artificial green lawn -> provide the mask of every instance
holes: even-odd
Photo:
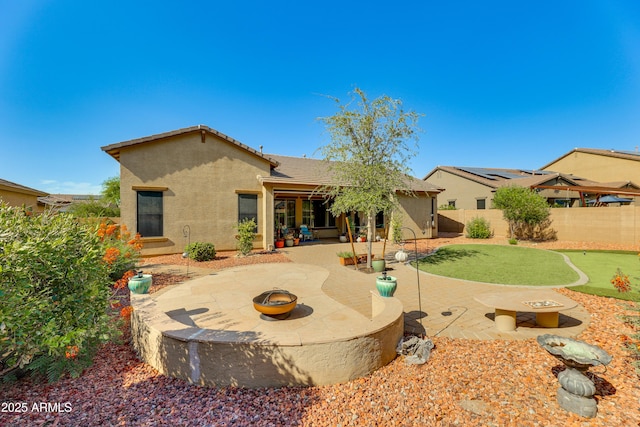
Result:
[[[561,255],[550,251],[513,246],[471,244],[473,245],[453,245],[442,247],[432,255],[420,260],[419,268],[430,273],[455,278],[489,283],[519,285],[542,286],[555,286],[566,285],[576,282],[580,276],[568,266]]]
[[[638,291],[638,285],[640,285],[640,261],[637,253],[624,251],[590,251],[558,250],[569,257],[572,263],[589,277],[589,282],[585,285],[574,287],[570,289],[586,293],[629,300],[640,300],[640,294]],[[617,291],[610,282],[616,272],[619,267],[629,278],[634,287],[634,291],[624,294]]]

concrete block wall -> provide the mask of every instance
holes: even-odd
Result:
[[[557,233],[558,240],[569,241],[588,241],[595,242],[640,245],[640,206],[619,206],[614,207],[556,208],[551,209],[550,219],[552,220],[551,226]],[[496,237],[508,237],[508,224],[502,217],[502,211],[496,209],[476,210],[458,209],[460,210],[442,210],[438,212],[438,218],[439,230],[443,232],[451,232],[464,233],[464,228],[467,222],[476,217],[482,217],[488,219]]]

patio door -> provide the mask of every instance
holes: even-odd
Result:
[[[276,225],[282,227],[291,229],[295,228],[295,211],[296,201],[289,199],[275,199],[275,210],[274,214]]]

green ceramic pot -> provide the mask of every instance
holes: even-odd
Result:
[[[380,260],[372,259],[372,267],[374,271],[379,273],[385,271],[386,267],[386,263],[384,259],[378,259]]]
[[[383,297],[392,297],[396,291],[397,285],[397,281],[396,277],[390,276],[378,276],[376,282],[376,287],[379,293]]]
[[[140,294],[144,294],[148,293],[148,291],[152,283],[152,275],[148,274],[143,274],[141,278],[139,275],[135,276],[129,279],[128,283],[128,287],[132,293]]]

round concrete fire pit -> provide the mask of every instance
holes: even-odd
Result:
[[[253,298],[253,305],[256,310],[269,318],[281,320],[288,318],[295,307],[297,303],[297,296],[285,290],[274,289],[276,290],[266,291],[259,295]]]
[[[397,298],[382,298],[375,291],[370,294],[370,312],[364,314],[328,296],[321,288],[329,276],[329,270],[313,265],[290,263],[284,272],[278,264],[261,264],[229,269],[187,281],[179,285],[165,288],[153,294],[131,294],[131,303],[134,308],[131,321],[133,344],[140,358],[163,374],[204,386],[260,388],[264,387],[311,386],[344,383],[367,375],[396,358],[396,346],[403,334],[403,306]],[[281,299],[282,305],[266,307],[263,293],[275,283],[291,292],[287,295],[276,295],[281,289],[268,291],[275,294],[270,299]],[[258,309],[289,310],[287,321],[275,320],[257,312],[252,299],[257,298]]]

